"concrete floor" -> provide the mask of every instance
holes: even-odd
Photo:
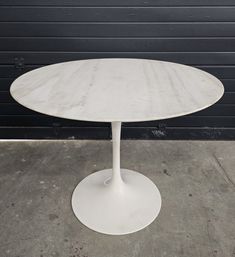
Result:
[[[147,257],[235,257],[235,142],[167,141],[122,141],[121,162],[122,167],[132,169],[140,172],[152,179],[157,185],[161,193],[163,202],[159,217],[149,227],[136,233],[123,236],[108,236],[91,231],[80,223],[73,214],[70,203],[72,191],[80,180],[89,174],[98,170],[111,167],[111,143],[107,141],[35,141],[33,142],[0,142],[0,257]]]

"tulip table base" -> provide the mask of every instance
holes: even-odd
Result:
[[[147,177],[137,172],[125,169],[121,169],[121,173],[122,181],[120,185],[116,185],[112,183],[112,169],[106,169],[93,173],[82,180],[75,189],[72,196],[72,208],[77,218],[85,225],[89,228],[98,232],[115,235],[120,235],[135,232],[142,229],[150,224],[157,216],[161,207],[161,197],[158,189],[154,183]]]
[[[72,208],[77,218],[85,225],[91,229],[105,234],[120,235],[135,232],[149,225],[158,215],[161,207],[161,197],[158,189],[154,183],[148,178],[137,172],[125,169],[120,169],[120,148],[121,122],[112,122],[113,167],[112,169],[107,169],[96,172],[86,177],[78,184],[73,193],[72,198]]]

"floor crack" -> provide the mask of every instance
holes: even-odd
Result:
[[[225,179],[227,183],[231,184],[234,188],[235,186],[235,182],[233,182],[233,181],[228,174],[225,168],[224,168],[219,160],[215,154],[212,154],[217,164],[220,168],[224,175],[225,175],[226,179]]]

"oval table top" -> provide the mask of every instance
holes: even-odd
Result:
[[[116,121],[127,122],[157,120],[181,116],[201,110],[210,106],[220,99],[224,92],[223,84],[216,78],[210,74],[201,70],[188,66],[169,62],[141,59],[108,58],[106,59],[93,59],[67,62],[50,65],[31,71],[21,76],[14,81],[10,89],[11,94],[16,101],[28,108],[38,112],[58,117],[77,120],[104,122],[112,122]]]

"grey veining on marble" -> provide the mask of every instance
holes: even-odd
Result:
[[[109,122],[118,121],[127,122],[156,120],[180,116],[195,112],[201,110],[210,106],[220,99],[224,92],[223,84],[216,78],[210,74],[198,69],[180,64],[160,61],[141,59],[109,59],[94,59],[68,62],[51,65],[40,68],[27,73],[16,79],[11,86],[10,90],[11,94],[15,100],[24,106],[35,111],[53,116],[71,119],[88,121]]]

